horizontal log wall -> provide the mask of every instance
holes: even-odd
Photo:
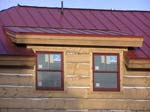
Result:
[[[96,112],[102,110],[106,111],[109,110],[145,110],[150,111],[150,71],[132,71],[125,69],[123,57],[123,51],[127,50],[125,49],[94,48],[64,47],[37,47],[31,46],[36,51],[60,51],[64,52],[64,79],[65,85],[64,91],[40,91],[35,89],[35,68],[33,69],[14,68],[0,69],[0,111],[3,112],[7,111],[8,112],[18,112],[22,111],[37,112],[54,112],[58,111],[62,112],[69,111],[87,111]],[[120,92],[113,92],[109,91],[105,92],[99,91],[97,92],[93,91],[92,76],[92,52],[103,53],[120,53],[120,66],[121,88]]]

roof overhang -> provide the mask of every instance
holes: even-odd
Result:
[[[134,36],[128,35],[124,33],[114,32],[114,31],[110,33],[110,31],[91,30],[81,30],[71,29],[71,31],[68,29],[62,29],[66,31],[67,32],[59,32],[59,30],[63,30],[61,29],[55,29],[58,33],[52,31],[52,29],[40,28],[41,29],[40,31],[35,28],[32,28],[32,32],[30,31],[23,30],[18,28],[18,30],[15,29],[15,30],[11,27],[12,28],[7,27],[6,29],[6,33],[11,39],[14,43],[19,44],[36,44],[41,45],[39,44],[52,45],[73,45],[94,46],[98,46],[117,47],[141,47],[143,42],[143,37],[139,36]],[[80,34],[79,32],[80,30]]]
[[[120,32],[112,31],[91,30],[64,29],[40,28],[12,27],[6,27],[5,30],[6,34],[10,37],[13,42],[17,44],[25,44],[30,45],[28,44],[45,45],[63,45],[92,46],[97,46],[116,47],[141,47],[143,42],[143,37],[139,36],[134,36]],[[128,51],[124,53],[125,60],[125,64],[126,64],[128,68],[140,68],[145,69],[150,68],[150,60],[140,60],[131,56],[129,51]],[[0,65],[7,64],[5,65],[10,65],[23,66],[32,66],[35,64],[34,59],[35,58],[30,58],[26,59],[22,57],[20,58],[15,58],[15,60],[9,57],[2,57],[5,59],[0,60]]]
[[[132,55],[134,55],[134,51],[127,51],[123,53],[125,54],[124,55],[125,63],[127,67],[127,68],[132,69],[150,69],[150,59],[144,58],[139,58],[135,56]]]

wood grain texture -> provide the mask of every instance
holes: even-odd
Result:
[[[61,45],[78,45],[99,46],[111,46],[118,47],[116,46],[123,47],[140,47],[142,46],[143,38],[133,38],[121,37],[113,36],[115,37],[103,36],[94,37],[88,36],[66,36],[60,35],[62,36],[50,35],[26,35],[22,35],[16,34],[18,35],[13,35],[9,33],[7,33],[10,37],[12,41],[19,44],[19,43],[24,44],[44,44]]]
[[[18,108],[16,107],[33,108],[37,108],[37,106],[38,104],[38,108],[63,108],[65,109],[72,108],[85,109],[83,108],[92,109],[119,109],[136,110],[141,110],[139,109],[145,110],[149,110],[150,108],[150,104],[149,106],[150,101],[149,100],[145,101],[139,100],[132,100],[124,99],[126,100],[116,99],[110,99],[112,100],[104,99],[55,99],[51,98],[40,100],[42,99],[37,99],[25,98],[21,99],[23,98],[14,99],[16,98],[1,98],[0,103],[0,107],[7,107],[7,105],[11,105],[11,107]]]
[[[34,51],[55,51],[64,52],[64,80],[65,84],[64,87],[64,91],[60,91],[36,90],[35,83],[36,74],[35,73],[35,68],[31,69],[5,68],[1,68],[0,71],[2,73],[25,74],[25,73],[33,75],[29,76],[7,75],[0,75],[0,83],[1,85],[5,84],[22,86],[29,84],[33,87],[9,87],[5,86],[0,88],[0,107],[4,107],[20,108],[18,107],[27,108],[37,108],[37,105],[39,105],[39,108],[46,109],[48,108],[71,109],[100,109],[136,110],[150,110],[150,88],[138,88],[141,87],[146,87],[150,86],[150,78],[146,76],[150,76],[150,71],[137,71],[126,69],[123,54],[127,49],[121,48],[94,48],[88,47],[90,48],[80,47],[60,47],[28,46],[28,48],[33,48]],[[119,53],[120,57],[120,80],[121,90],[118,92],[106,91],[108,92],[100,91],[96,91],[98,92],[93,91],[93,86],[92,79],[93,81],[92,64],[92,53]],[[40,100],[45,99],[46,100]]]

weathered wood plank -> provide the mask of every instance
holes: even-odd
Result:
[[[27,58],[23,57],[15,56],[14,57],[10,56],[0,56],[0,65],[5,66],[3,65],[8,66],[24,66],[33,67],[35,64],[35,57],[25,57]]]
[[[77,75],[77,77],[73,78],[67,78],[65,81],[65,85],[70,86],[90,86],[91,84],[91,79],[88,77],[83,78],[85,77],[80,77],[83,75]]]
[[[72,75],[89,75],[91,70],[90,67],[90,63],[67,63],[66,66],[65,70],[65,74]]]
[[[124,75],[137,76],[150,76],[150,71],[139,71],[133,70],[135,71],[126,70],[125,71]]]
[[[122,99],[85,99],[67,98],[40,98],[42,99],[36,98],[16,98],[18,99],[12,98],[0,98],[0,107],[16,107],[33,108],[37,108],[38,105],[38,108],[62,108],[67,109],[72,108],[85,109],[83,108],[92,109],[119,109],[136,110],[149,110],[150,108],[150,100],[144,100]]]
[[[15,76],[11,75],[13,76],[0,75],[0,85],[34,85],[34,79],[33,78],[35,77],[27,76]]]
[[[10,88],[12,87],[0,87],[0,97],[67,97],[66,93],[63,91],[41,91],[37,90],[33,87],[34,88],[23,88],[19,87],[21,88],[16,87]]]
[[[2,108],[4,109],[0,109],[0,112],[65,112],[68,110],[60,109],[55,109],[51,108],[47,109],[39,108]]]
[[[123,85],[128,86],[150,86],[150,77],[124,77],[123,81]]]
[[[150,108],[150,103],[149,101],[145,101],[131,100],[125,99],[127,100],[122,99],[118,99],[118,100],[113,99],[105,100],[106,99],[102,100],[101,99],[99,100],[94,100],[90,101],[90,99],[87,103],[89,104],[85,104],[84,108],[85,107],[90,108],[100,109],[98,108],[105,109],[118,109],[123,110],[121,109],[134,110],[149,110]]]
[[[65,101],[63,100],[49,99],[51,100],[39,100],[35,98],[36,99],[21,98],[15,99],[11,99],[7,98],[5,99],[1,98],[0,101],[0,107],[14,107],[18,108],[16,107],[32,108],[36,108],[40,107],[45,108],[56,108],[58,107],[63,108]]]
[[[21,88],[15,87],[0,87],[0,97],[32,97],[52,97],[50,98],[56,97],[60,97],[65,98],[69,97],[82,98],[111,98],[109,99],[118,98],[122,98],[139,99],[150,99],[150,89],[125,89],[120,92],[94,92],[93,93],[92,88],[66,88],[66,86],[64,91],[44,91],[35,90],[35,88],[33,87],[28,88],[26,87],[19,87]]]
[[[88,62],[90,58],[90,55],[66,55],[65,57],[67,62],[79,62],[79,60],[82,62]]]
[[[14,68],[8,67],[10,68],[0,68],[0,73],[5,73],[12,74],[10,73],[15,74],[33,74],[34,76],[34,69],[32,68],[33,69],[29,68],[24,69],[26,68]]]

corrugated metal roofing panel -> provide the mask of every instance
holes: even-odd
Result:
[[[54,15],[53,16],[57,21],[60,25],[61,27],[59,28],[72,28],[72,24],[70,23],[71,22],[66,19],[65,10],[63,15],[62,13],[61,15],[61,9],[54,9],[56,10],[53,9],[48,11],[52,14],[50,15]]]
[[[27,28],[26,29],[22,27],[9,27],[8,31],[9,30],[13,32],[29,32],[29,30],[26,30]]]
[[[46,18],[49,19],[51,26],[49,27],[52,27],[57,28],[55,27],[59,28],[62,26],[59,24],[59,23],[54,17],[51,13],[50,10],[46,9],[47,10],[46,14]]]
[[[150,46],[150,16],[150,12],[142,11],[144,12],[132,11],[114,11],[110,10],[106,11],[102,10],[92,10],[72,9],[68,9],[64,8],[64,14],[60,13],[61,8],[41,8],[31,7],[17,6],[0,12],[0,22],[2,22],[1,26],[10,26],[14,27],[15,26],[19,27],[20,26],[24,26],[24,27],[17,29],[12,29],[16,32],[34,32],[57,33],[61,33],[68,34],[66,33],[77,34],[97,34],[118,35],[127,35],[144,36],[145,41],[142,48],[135,48],[134,53],[136,54],[136,58],[150,58],[149,52]],[[0,39],[4,45],[4,47],[7,53],[13,54],[13,53],[17,52],[18,48],[15,47],[7,38],[3,32],[1,28]],[[0,46],[1,51],[4,48]],[[93,29],[95,30],[90,30]]]
[[[4,38],[1,36],[3,36],[1,30],[0,32],[0,54],[7,54],[7,53],[4,42],[5,42]],[[1,28],[0,27],[0,29],[1,29]]]
[[[129,14],[130,12],[129,13],[121,12],[123,13],[119,13],[125,18],[123,20],[125,24],[129,27],[130,27],[130,30],[131,28],[133,32],[134,30],[135,35],[143,35],[142,31],[138,28],[134,22],[133,21],[135,20],[130,19],[130,16],[129,18],[130,14]]]
[[[86,24],[84,26],[88,27],[86,29],[89,29],[90,28],[90,29],[98,29],[96,28],[95,24],[92,23],[95,22],[95,20],[90,20],[90,13],[89,13],[89,10],[86,11],[80,11],[81,15],[83,16],[84,19],[86,19],[82,21],[82,17],[81,20],[83,24]],[[87,26],[86,25],[87,25]]]
[[[28,28],[22,28],[27,30],[26,31],[30,32],[34,32],[38,33],[39,32],[40,34],[41,30],[40,29],[39,30],[37,26],[36,28],[28,27],[30,28],[26,27]]]
[[[47,22],[46,24],[45,19],[44,21],[40,14],[38,9],[37,11],[36,9],[31,7],[32,8],[29,8],[25,9],[29,11],[27,12],[31,15],[28,16],[31,16],[33,20],[34,22],[35,20],[35,24],[36,23],[38,27],[46,27],[47,26]]]
[[[51,31],[47,29],[49,28],[36,28],[39,29],[40,32],[50,33],[54,33]]]
[[[105,29],[117,30],[116,29],[116,27],[112,25],[112,24],[105,15],[101,12],[101,13],[98,11],[94,11],[93,14],[98,18],[102,25],[103,24],[106,28]]]
[[[51,18],[49,13],[47,9],[42,9],[40,10],[39,11],[39,12],[41,16],[43,19],[47,24],[46,26],[49,27],[51,26],[52,27],[53,22],[56,24],[54,20],[52,23],[50,19]],[[52,20],[53,20],[53,19],[52,18]]]
[[[148,57],[145,53],[144,51],[139,48],[135,48],[134,52],[136,55],[136,57],[134,57],[136,60],[137,56],[139,58],[148,58]]]
[[[20,19],[22,19],[23,17],[24,23],[27,27],[28,26],[36,26],[34,27],[38,26],[36,24],[28,12],[26,8],[22,7],[15,7],[20,16]]]
[[[108,19],[109,17],[112,22],[113,23],[114,23],[119,30],[133,34],[132,33],[124,24],[121,23],[121,22],[118,16],[117,18],[114,13],[115,12],[106,12],[108,13],[104,16],[107,16]],[[109,16],[108,17],[108,15],[109,15]]]
[[[132,13],[135,17],[136,15],[136,19],[137,17],[141,23],[142,21],[142,24],[146,27],[150,28],[150,22],[148,18],[146,17],[145,16],[143,11],[143,13],[137,12],[136,13]]]
[[[108,13],[104,11],[102,11],[101,14],[103,14],[104,17],[106,22],[104,23],[109,24],[110,28],[114,30],[119,30],[119,28],[115,25],[117,24],[112,22],[111,14]]]
[[[130,29],[130,25],[127,24],[128,22],[125,16],[124,16],[119,12],[113,12],[113,14],[115,17],[115,18],[119,19],[117,20],[131,32],[129,33],[136,34],[136,33],[131,27]],[[123,30],[122,28],[121,30]]]
[[[95,35],[112,36],[131,36],[132,39],[132,37],[139,38],[137,37],[136,37],[133,35],[128,34],[124,32],[117,31],[107,30],[98,30],[90,29],[92,30],[88,29],[87,30],[85,29],[72,29],[68,28],[70,29],[66,28],[67,29],[59,28],[49,28],[37,27],[39,28],[35,27],[5,27],[5,29],[11,32],[18,33],[27,33],[31,34],[32,33],[40,33],[45,34],[43,33],[50,34],[77,34],[81,35],[79,34],[83,35],[81,34],[85,35],[83,34]]]
[[[143,44],[146,44],[150,49],[150,44],[149,41],[150,43],[150,38],[149,37],[145,37],[144,40]]]
[[[143,51],[144,51],[147,56],[150,57],[150,49],[147,45],[146,47],[146,43],[145,45],[144,43],[141,49]]]
[[[4,46],[0,41],[0,53],[2,54],[6,54],[6,52],[4,48]]]
[[[141,32],[146,34],[147,36],[150,35],[150,29],[146,27],[143,23],[142,24],[140,20],[138,20],[138,19],[134,14],[134,12],[129,12],[127,16],[130,20],[131,22],[132,20],[132,24],[133,22],[135,26],[139,29],[140,29]]]
[[[108,29],[108,28],[101,20],[97,15],[96,17],[96,12],[94,11],[89,11],[91,12],[91,16],[92,14],[95,19],[94,20],[99,21],[97,23],[99,24],[97,24],[99,27],[99,29]]]
[[[60,29],[67,33],[77,33],[78,31],[79,30],[69,29]],[[50,29],[50,28],[49,27],[49,29]]]
[[[141,24],[142,26],[146,28],[150,28],[150,21],[145,17],[143,13],[136,12],[138,13],[132,13],[133,16],[137,18],[135,19],[139,19],[138,20]]]
[[[71,13],[74,17],[74,18],[78,20],[78,21],[81,25],[83,28],[84,29],[89,29],[91,26],[92,28],[92,26],[82,14],[80,11],[81,10],[72,10]]]
[[[83,29],[84,28],[76,18],[72,13],[72,10],[65,10],[64,13],[65,17],[69,22],[70,24],[71,22],[72,28],[80,29]]]
[[[15,26],[15,25],[10,18],[7,12],[8,11],[4,11],[0,13],[0,17],[1,23],[3,26],[9,26],[7,25],[11,26]]]
[[[21,16],[17,13],[17,11],[15,7],[13,8],[12,9],[7,11],[7,12],[10,17],[12,19],[10,20],[14,22],[15,26],[24,26],[25,24],[22,18],[23,17],[19,17]],[[7,22],[7,24],[8,24],[8,23]]]
[[[5,41],[5,38],[3,37],[4,35],[3,34],[3,30],[2,26],[3,26],[1,19],[0,20],[0,40],[4,45]]]
[[[149,21],[150,17],[150,16],[148,12],[144,12],[142,13]],[[148,25],[149,25],[149,24],[148,23]]]
[[[106,27],[101,23],[100,22],[97,17],[92,13],[95,13],[91,10],[85,12],[85,16],[87,16],[88,20],[91,21],[91,22],[96,29],[105,29]]]
[[[41,25],[44,27],[49,27],[50,26],[50,22],[48,21],[51,21],[47,18],[46,17],[42,12],[44,11],[40,10],[39,9],[38,13],[41,18],[44,22],[46,24]],[[47,19],[48,19],[48,20],[47,21]]]

